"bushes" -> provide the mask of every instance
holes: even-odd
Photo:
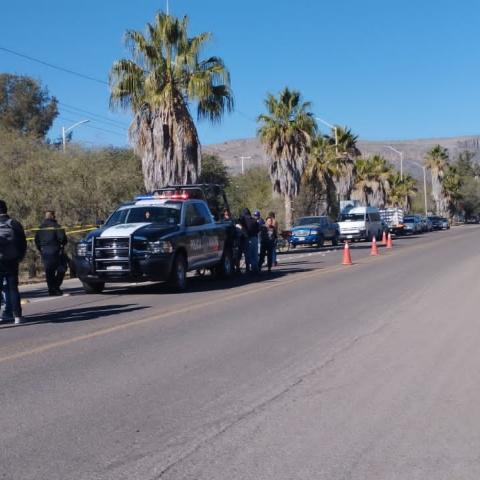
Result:
[[[70,146],[65,153],[54,146],[45,144],[37,139],[23,136],[0,129],[0,170],[2,174],[0,185],[0,197],[6,201],[11,215],[19,220],[27,229],[37,227],[43,218],[45,209],[54,209],[61,224],[67,226],[79,224],[93,224],[99,219],[105,219],[109,212],[120,203],[129,199],[143,190],[143,181],[140,162],[130,150],[113,148],[85,149],[78,146]],[[26,262],[23,267],[31,273],[35,272],[35,264],[38,260],[30,241]]]

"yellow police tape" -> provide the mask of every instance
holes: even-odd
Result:
[[[84,228],[77,230],[65,231],[66,235],[68,235],[78,233],[82,233],[94,230],[98,228],[97,226],[91,226],[93,227]],[[46,229],[41,229],[42,230],[63,230],[63,228],[44,228]],[[34,240],[35,237],[27,237],[25,240],[30,241]],[[36,230],[40,230],[40,229],[36,229]],[[69,227],[72,228],[74,227]],[[29,229],[32,230],[34,229]]]
[[[63,226],[57,227],[47,227],[39,228],[41,227],[35,228],[25,228],[24,230],[25,232],[36,231],[60,230],[79,228],[97,228],[97,226],[92,224],[90,225],[79,225],[67,226],[61,227]]]

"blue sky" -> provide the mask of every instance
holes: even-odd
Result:
[[[236,106],[235,114],[226,115],[221,125],[212,125],[205,121],[197,124],[202,144],[256,136],[256,116],[263,111],[263,101],[267,93],[276,93],[285,86],[300,90],[306,100],[312,101],[315,114],[331,123],[347,125],[364,140],[394,140],[480,134],[480,52],[480,3],[472,0],[346,0],[342,1],[306,0],[169,0],[170,14],[190,16],[190,34],[209,31],[214,37],[204,55],[221,55],[230,71]],[[126,29],[142,30],[159,9],[165,10],[166,0],[80,0],[76,2],[53,0],[18,0],[3,3],[0,19],[0,46],[105,81],[113,61],[128,55],[121,40]],[[49,133],[52,138],[60,136],[61,127],[88,118],[91,122],[74,130],[74,139],[89,145],[125,145],[130,114],[112,113],[108,108],[108,86],[66,74],[0,50],[0,72],[30,75],[41,81],[60,102],[60,116]]]

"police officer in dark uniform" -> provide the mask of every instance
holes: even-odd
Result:
[[[35,243],[37,248],[41,254],[44,266],[49,295],[52,296],[58,296],[63,294],[60,288],[66,272],[67,266],[66,256],[64,252],[64,248],[67,243],[67,238],[64,230],[56,220],[54,210],[47,210],[45,216],[45,218],[35,236]]]

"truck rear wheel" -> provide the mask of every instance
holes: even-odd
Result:
[[[232,253],[230,248],[226,248],[223,253],[220,263],[215,267],[214,272],[215,276],[219,278],[228,278],[232,275],[233,271],[233,260]]]
[[[105,282],[96,282],[92,283],[84,281],[82,281],[82,285],[84,289],[85,292],[89,294],[99,294],[103,291],[105,286]]]
[[[169,283],[172,288],[178,291],[184,291],[187,286],[187,264],[185,256],[183,253],[178,253],[175,258],[170,276]]]

